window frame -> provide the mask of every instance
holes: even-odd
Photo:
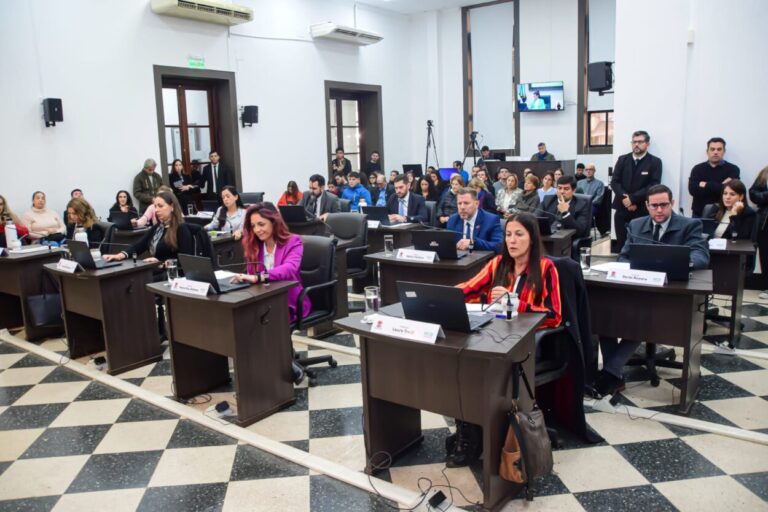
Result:
[[[614,114],[614,109],[608,110],[596,110],[587,112],[587,124],[586,128],[587,136],[587,146],[590,148],[610,148],[612,151],[613,143],[608,144],[609,125],[613,123],[613,121],[609,121],[610,114]],[[591,140],[592,134],[592,114],[604,114],[605,128],[605,136],[606,144],[592,144]]]

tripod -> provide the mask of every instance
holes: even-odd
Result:
[[[436,145],[433,132],[433,121],[428,119],[427,124],[427,133],[426,154],[424,170],[425,174],[428,168],[429,156],[430,151],[430,147],[432,147],[434,155],[437,169],[439,169],[439,163],[437,153]]]
[[[480,151],[477,141],[477,136],[478,132],[474,131],[470,133],[470,140],[465,152],[464,157],[462,161],[462,169],[464,168],[464,164],[470,152],[472,152],[473,160],[473,165],[477,165],[477,155]]]

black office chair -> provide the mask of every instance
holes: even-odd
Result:
[[[110,222],[104,221],[98,221],[96,224],[101,228],[103,235],[102,244],[100,248],[103,254],[109,254],[109,245],[112,240],[114,228],[114,224]]]
[[[345,248],[347,267],[347,278],[362,278],[367,276],[369,271],[367,261],[363,256],[369,251],[368,239],[367,216],[355,213],[335,213],[327,215],[326,223],[330,228],[332,236],[338,241],[338,246]],[[347,283],[343,282],[338,284],[346,289]],[[351,308],[350,311],[363,311],[359,308]]]
[[[336,298],[335,287],[337,283],[335,276],[335,270],[336,240],[327,237],[315,236],[302,236],[303,248],[303,254],[300,273],[303,289],[297,300],[297,320],[290,325],[290,331],[303,330],[313,326],[333,320],[336,314]],[[293,362],[301,367],[309,378],[309,386],[315,386],[315,373],[308,369],[309,366],[327,362],[331,368],[337,367],[337,363],[333,357],[329,355],[297,359]],[[303,317],[303,301],[305,296],[309,296],[312,305],[312,309],[308,316]]]
[[[579,260],[579,252],[582,247],[591,247],[593,241],[590,229],[587,236],[583,237],[574,237],[572,244],[572,250],[571,254],[573,259],[577,261]],[[584,194],[574,194],[574,197],[578,197],[584,200],[585,204],[583,213],[590,219],[590,227],[592,223],[591,196]]]
[[[349,200],[340,198],[339,201],[340,211],[343,212],[350,212],[351,210],[351,201]]]
[[[203,211],[214,212],[218,209],[219,203],[218,199],[202,199],[201,202]]]
[[[110,244],[104,252],[107,254],[116,254],[122,251],[127,251],[129,246],[133,245],[139,242],[144,235],[149,231],[149,228],[144,228],[133,230],[121,230],[116,228],[112,228]],[[146,256],[143,254],[138,254],[137,257],[142,258]]]
[[[428,215],[425,224],[436,226],[435,222],[436,218],[437,202],[435,201],[425,201],[427,211]]]
[[[255,203],[263,202],[264,192],[243,192],[239,194],[239,195],[242,202],[246,205],[257,204]]]

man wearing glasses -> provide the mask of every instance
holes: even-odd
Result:
[[[616,232],[616,250],[619,251],[624,247],[627,235],[626,228],[627,224],[634,219],[648,215],[644,203],[650,187],[661,183],[662,171],[662,160],[648,153],[650,142],[649,134],[644,131],[637,131],[632,134],[632,152],[619,157],[616,163],[610,185],[614,193],[614,197],[612,206],[615,210],[614,221]]]
[[[648,216],[633,220],[627,227],[627,240],[620,253],[618,261],[628,261],[630,243],[648,244],[655,242],[674,245],[684,245],[690,247],[690,268],[695,269],[707,268],[709,264],[709,254],[708,247],[702,236],[702,229],[700,221],[688,218],[674,213],[674,203],[672,191],[666,185],[654,185],[648,189],[648,195],[645,206],[649,212]],[[620,343],[616,338],[600,336],[600,343],[603,359],[603,368],[599,373],[594,385],[595,391],[602,397],[623,389],[624,382],[622,374],[623,367],[639,346],[641,341],[622,339]]]

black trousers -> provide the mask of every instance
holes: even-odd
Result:
[[[647,216],[648,214],[647,209],[639,204],[637,209],[633,213],[622,206],[614,212],[614,226],[616,237],[616,252],[620,253],[625,244],[627,236],[627,224],[637,218]]]
[[[768,289],[768,225],[758,226],[757,241],[759,253],[761,272],[761,287],[764,289]],[[754,262],[752,267],[754,270]]]

